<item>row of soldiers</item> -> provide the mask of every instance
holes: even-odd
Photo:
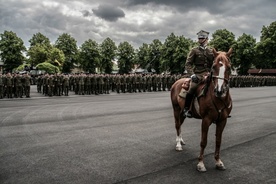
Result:
[[[30,94],[31,78],[28,73],[23,74],[15,73],[11,74],[11,73],[4,74],[0,73],[0,99],[5,98],[23,98],[23,96],[27,96],[25,97],[30,98]]]
[[[122,75],[116,74],[113,75],[109,74],[88,74],[82,73],[80,74],[57,74],[51,75],[47,74],[39,76],[36,80],[37,88],[37,92],[44,94],[46,96],[61,96],[63,95],[68,96],[68,91],[73,91],[76,95],[107,94],[111,92],[124,93],[143,92],[160,91],[164,91],[169,90],[171,86],[177,79],[181,78],[181,75],[173,75],[151,74],[126,74]]]
[[[79,74],[46,74],[36,77],[37,92],[41,93],[46,96],[61,96],[63,95],[68,96],[71,90],[75,95],[108,94],[111,92],[124,93],[144,92],[159,91],[169,91],[173,83],[184,76],[180,75],[160,74],[122,74],[124,75],[116,74],[89,74],[81,73]],[[31,77],[27,74],[14,74],[8,73],[5,75],[0,74],[0,99],[5,97],[9,98],[18,97],[22,98],[23,96],[30,97],[30,91]],[[229,83],[230,87],[247,87],[270,86],[276,86],[276,76],[252,76],[231,76]]]
[[[246,76],[231,76],[230,81],[230,87],[253,87],[270,86],[276,86],[276,76],[256,76],[248,75]]]
[[[169,91],[173,83],[177,80],[185,76],[182,75],[158,74],[122,74],[124,75],[117,74],[113,75],[107,74],[88,74],[83,73],[79,74],[73,74],[65,75],[61,74],[49,75],[47,74],[38,78],[37,79],[38,92],[42,92],[43,94],[51,96],[54,95],[60,96],[64,94],[67,96],[69,91],[73,91],[76,95],[107,94],[111,92],[124,93],[144,92],[159,91]],[[270,86],[276,86],[276,76],[231,76],[229,83],[230,87],[247,87]],[[49,80],[52,81],[49,89]]]

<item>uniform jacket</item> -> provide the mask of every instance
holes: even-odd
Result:
[[[210,68],[211,68],[213,63],[214,57],[212,50],[213,49],[207,48],[205,49],[201,47],[194,47],[190,52],[187,58],[186,65],[185,63],[185,68],[188,74],[191,75],[194,73],[196,74],[200,74],[204,72],[210,72]]]

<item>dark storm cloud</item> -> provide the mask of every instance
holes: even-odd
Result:
[[[88,10],[84,10],[82,11],[81,11],[84,17],[87,17],[91,15],[89,11]]]
[[[253,35],[258,41],[261,34],[261,30],[263,26],[269,26],[272,22],[276,20],[275,12],[276,0],[182,0],[83,0],[77,0],[73,1],[65,0],[48,0],[8,1],[0,0],[0,34],[6,30],[14,32],[25,41],[24,42],[28,47],[28,42],[34,34],[40,32],[50,39],[52,43],[63,33],[67,33],[76,39],[79,45],[88,39],[92,39],[99,42],[110,36],[117,44],[123,41],[127,41],[137,48],[144,43],[150,43],[155,39],[159,39],[162,43],[171,32],[177,35],[182,35],[188,38],[196,39],[196,33],[202,29],[209,31],[211,34],[218,29],[226,29],[234,33],[236,38],[240,36],[244,33]]]
[[[222,11],[223,9],[227,9],[227,7],[223,5],[226,1],[220,0],[214,0],[210,1],[206,0],[127,0],[127,1],[126,5],[130,6],[141,5],[149,4],[160,5],[164,5],[176,8],[180,10],[185,11],[196,9],[204,9],[208,10],[212,12]]]
[[[107,4],[103,4],[105,5],[98,5],[100,6],[96,9],[92,9],[93,13],[97,16],[108,21],[114,22],[118,20],[120,18],[125,17],[125,14],[123,10],[117,7],[112,6],[114,5]]]

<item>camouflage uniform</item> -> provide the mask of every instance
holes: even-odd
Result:
[[[9,72],[6,76],[5,85],[7,96],[8,98],[12,98],[13,97],[12,93],[13,95],[13,89],[14,85],[13,82],[13,78],[11,74]]]
[[[31,80],[31,76],[30,78],[29,74],[25,74],[24,77],[24,87],[25,91],[24,89],[26,97],[29,98],[30,98],[30,92]]]
[[[15,97],[18,98],[18,97],[22,98],[23,96],[23,91],[22,80],[22,76],[20,74],[16,74],[16,76],[14,78],[15,94]]]
[[[51,76],[47,77],[46,86],[47,84],[48,90],[47,88],[48,92],[48,94],[51,98],[53,96],[54,84],[54,79],[53,75],[49,75]]]
[[[62,80],[64,94],[65,96],[69,96],[69,79],[68,75],[65,75],[63,78],[63,82]]]
[[[4,78],[0,72],[0,98],[1,100],[4,96]]]
[[[120,93],[121,91],[121,77],[118,73],[114,78],[114,81],[116,85],[116,89],[117,93]]]

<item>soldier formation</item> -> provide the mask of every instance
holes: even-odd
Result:
[[[92,95],[109,94],[110,92],[125,93],[129,93],[159,91],[165,91],[169,90],[171,86],[175,81],[181,77],[181,75],[153,74],[122,74],[124,75],[116,74],[89,74],[82,73],[78,74],[57,74],[53,75],[45,74],[37,77],[36,82],[37,88],[37,92],[41,93],[46,96],[60,96],[64,95],[67,96],[69,95],[69,91],[74,92],[75,95]]]
[[[5,98],[24,98],[22,97],[30,98],[31,78],[28,73],[22,74],[16,73],[14,74],[8,73],[4,75],[0,73],[0,99]]]
[[[109,94],[110,92],[123,93],[151,92],[164,91],[169,91],[173,83],[184,76],[180,75],[162,74],[122,74],[124,75],[116,74],[89,74],[82,73],[78,74],[44,74],[37,77],[34,82],[37,88],[37,92],[49,97],[56,96],[68,96],[70,92],[76,95],[92,95]],[[30,98],[31,77],[28,73],[22,74],[17,73],[13,74],[9,73],[5,74],[0,74],[0,99],[5,98],[24,98],[22,97]],[[251,87],[272,86],[276,86],[276,76],[252,76],[231,76],[229,83],[229,87]]]
[[[253,87],[270,86],[276,86],[276,76],[256,76],[248,75],[246,76],[231,76],[230,83],[230,87]]]

